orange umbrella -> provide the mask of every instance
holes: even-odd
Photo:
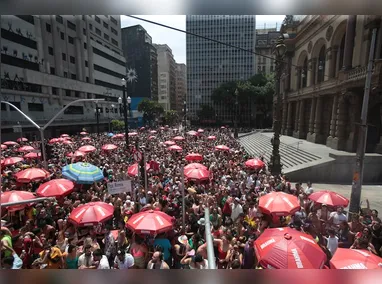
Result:
[[[85,153],[87,153],[96,151],[96,148],[93,146],[90,145],[86,145],[81,147],[77,150]]]
[[[17,182],[22,183],[28,183],[34,181],[42,180],[48,178],[50,175],[50,173],[44,169],[38,168],[29,168],[16,173],[15,175]]]

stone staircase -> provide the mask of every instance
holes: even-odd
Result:
[[[281,162],[283,165],[283,172],[289,172],[288,169],[292,170],[292,168],[300,168],[304,166],[304,165],[308,166],[313,162],[318,162],[322,159],[321,157],[305,151],[298,148],[300,141],[295,143],[291,144],[280,143],[280,150]],[[239,141],[248,153],[254,157],[263,155],[268,164],[272,150],[271,138],[267,136],[262,134],[260,130],[260,132],[253,133],[239,137]]]

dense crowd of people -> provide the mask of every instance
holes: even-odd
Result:
[[[158,129],[137,129],[137,135],[129,137],[130,147],[125,148],[125,138],[117,139],[106,134],[88,134],[89,140],[83,140],[83,135],[71,135],[71,143],[66,144],[58,141],[52,144],[52,152],[48,162],[49,180],[62,178],[62,167],[81,160],[99,167],[103,171],[104,179],[91,185],[77,183],[74,191],[65,197],[48,199],[44,201],[26,205],[17,210],[2,207],[1,244],[2,268],[14,269],[208,269],[206,234],[212,233],[217,268],[222,269],[263,269],[255,254],[254,243],[267,228],[289,227],[311,235],[328,257],[325,265],[329,267],[329,261],[338,248],[366,249],[376,255],[382,255],[382,234],[381,221],[376,210],[370,210],[369,205],[349,221],[342,207],[333,207],[313,202],[308,198],[314,191],[313,184],[291,183],[286,176],[272,176],[265,165],[262,169],[250,170],[244,164],[250,157],[228,129],[206,129],[197,135],[191,135],[167,127]],[[139,235],[126,227],[126,222],[135,214],[146,210],[163,211],[173,218],[173,229],[154,236]],[[85,203],[101,201],[115,206],[113,217],[99,226],[77,226],[67,219],[71,211]],[[258,206],[259,198],[275,191],[285,192],[299,198],[301,209],[290,216],[273,216],[262,213]],[[14,175],[21,170],[30,167],[42,167],[41,158],[25,160],[10,166],[2,166],[2,192],[17,190],[33,192],[46,180],[24,183],[17,182]],[[207,167],[210,172],[209,180],[198,182],[185,179],[185,198],[182,200],[182,167],[189,163],[183,158],[191,152],[201,154],[203,159],[200,163]],[[128,167],[135,163],[132,153],[139,148],[145,153],[148,165],[146,186],[138,176],[128,176]],[[106,183],[132,179],[133,191],[110,196]],[[97,150],[80,157],[67,157],[83,145],[93,145]],[[183,149],[179,152],[169,151],[164,143],[180,135],[186,139],[175,143]],[[2,158],[17,156],[18,145],[2,150]],[[211,232],[205,232],[205,207],[210,211]],[[101,149],[106,143],[118,146],[117,150],[105,151]],[[216,144],[228,146],[230,151],[215,151]],[[184,228],[182,222],[182,207],[186,210],[186,222]],[[21,142],[38,149],[39,142]],[[206,138],[215,135],[215,140]]]

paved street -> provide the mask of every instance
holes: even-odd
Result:
[[[370,207],[373,209],[377,209],[381,216],[382,214],[382,185],[366,185],[362,187],[362,196],[361,200],[363,201],[362,207],[366,207],[365,202],[366,199],[368,199],[370,203]],[[313,184],[314,191],[325,190],[331,190],[336,192],[350,199],[351,185],[326,184]],[[302,185],[305,187],[307,184]]]

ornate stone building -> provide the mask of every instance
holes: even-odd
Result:
[[[282,134],[329,146],[334,149],[354,152],[357,147],[357,138],[361,112],[372,31],[373,26],[378,27],[374,58],[374,63],[369,102],[367,152],[382,152],[382,44],[382,25],[380,20],[381,16],[304,16],[298,20],[287,17],[282,28],[282,32],[290,34],[290,39],[284,41],[289,49],[285,57],[286,65],[280,84],[282,99]]]

